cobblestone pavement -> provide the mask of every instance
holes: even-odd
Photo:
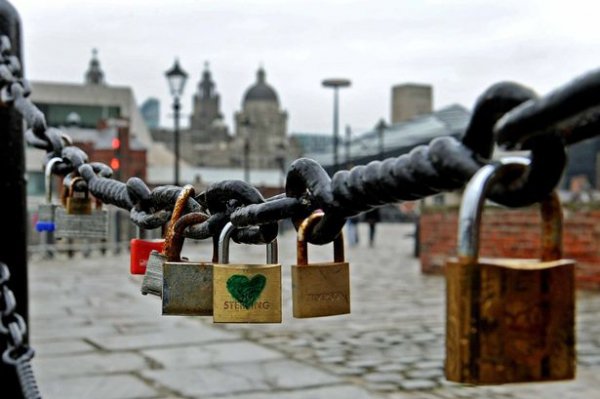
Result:
[[[30,264],[31,319],[32,343],[37,352],[34,365],[45,398],[195,398],[264,399],[377,398],[387,399],[414,398],[600,398],[600,293],[580,292],[578,296],[578,372],[575,381],[538,384],[520,384],[491,387],[472,387],[449,383],[443,378],[444,338],[444,282],[442,277],[420,275],[417,259],[412,258],[412,225],[378,225],[377,247],[371,249],[365,244],[366,230],[360,225],[363,241],[356,247],[346,249],[352,276],[352,314],[318,319],[295,319],[291,318],[290,264],[295,262],[295,236],[290,231],[280,237],[280,260],[282,264],[284,312],[282,325],[213,325],[210,318],[160,316],[160,300],[139,294],[140,277],[128,275],[128,259],[124,256],[87,259],[44,261],[32,260]],[[265,253],[261,247],[232,245],[231,262],[259,262]],[[184,251],[190,259],[210,259],[210,244],[188,245]],[[317,261],[332,258],[332,247],[309,247],[309,259]]]

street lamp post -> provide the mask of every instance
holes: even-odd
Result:
[[[338,145],[339,141],[338,126],[339,113],[338,96],[338,89],[340,88],[349,87],[351,83],[350,80],[337,78],[323,80],[322,84],[324,87],[333,88],[334,92],[334,100],[333,123],[333,167],[334,174],[338,169],[339,165],[338,158]]]
[[[177,187],[179,184],[179,120],[181,107],[180,100],[188,75],[180,66],[178,60],[176,59],[174,64],[169,70],[165,72],[173,100],[174,122],[174,153],[175,157],[174,164],[174,183]]]
[[[247,117],[242,120],[241,125],[244,143],[243,144],[243,158],[244,180],[246,183],[250,183],[250,147],[249,134],[249,130],[251,123]]]
[[[384,132],[387,127],[387,126],[383,118],[376,124],[376,129],[378,133],[379,143],[379,160],[383,160],[384,148]]]

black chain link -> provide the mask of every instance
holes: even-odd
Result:
[[[15,367],[22,388],[23,396],[27,399],[34,399],[41,398],[30,362],[34,355],[33,349],[26,344],[25,340],[27,329],[24,318],[19,314],[15,312],[16,304],[14,293],[9,289],[8,284],[10,277],[10,273],[6,264],[0,262],[0,335],[4,336],[7,344],[6,349],[2,355],[2,360],[5,364],[10,365]]]

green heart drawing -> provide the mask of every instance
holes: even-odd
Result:
[[[267,280],[265,276],[261,274],[257,274],[250,279],[244,275],[232,275],[227,281],[227,289],[231,296],[241,304],[244,308],[249,309],[254,304],[264,289]]]

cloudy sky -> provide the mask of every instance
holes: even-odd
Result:
[[[208,61],[222,99],[222,110],[230,126],[233,113],[239,109],[244,90],[254,81],[257,68],[262,63],[267,71],[267,81],[277,89],[282,107],[289,112],[289,131],[328,132],[332,124],[332,92],[321,87],[322,78],[341,77],[352,79],[352,87],[341,91],[341,126],[349,124],[356,132],[372,127],[381,116],[389,119],[391,85],[407,82],[428,83],[434,85],[434,105],[436,109],[456,102],[470,108],[479,94],[490,85],[501,80],[512,80],[527,84],[541,94],[600,64],[600,27],[597,21],[600,2],[573,0],[504,0],[495,2],[484,0],[388,0],[384,1],[300,0],[45,0],[12,0],[20,12],[23,23],[26,74],[30,80],[81,82],[93,48],[97,48],[108,84],[132,86],[139,104],[150,95],[161,99],[161,125],[172,126],[170,107],[171,101],[164,75],[176,56],[190,75],[184,95],[183,112],[189,115],[192,96],[202,72],[204,61]]]

